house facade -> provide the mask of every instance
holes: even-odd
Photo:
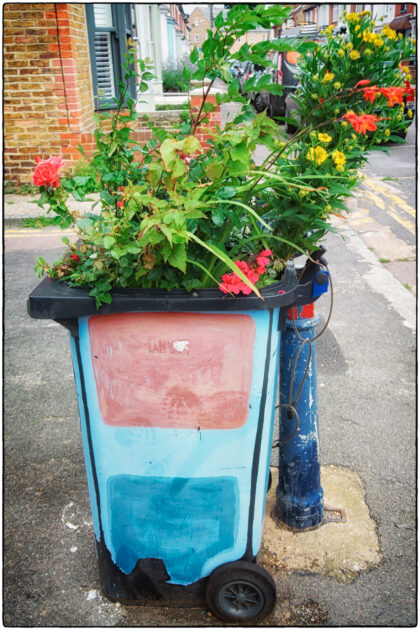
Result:
[[[94,112],[103,109],[112,109],[119,92],[119,82],[122,78],[124,57],[129,45],[137,46],[139,56],[152,58],[157,76],[148,94],[141,96],[147,103],[139,105],[139,110],[154,110],[153,93],[161,91],[161,71],[165,50],[174,61],[188,52],[186,21],[181,5],[146,5],[122,3],[109,4],[53,3],[6,3],[3,8],[4,80],[3,84],[4,126],[4,178],[18,183],[30,181],[36,155],[46,158],[52,155],[62,155],[67,167],[73,167],[80,158],[78,144],[82,145],[87,153],[94,150]],[[146,140],[151,133],[144,124],[136,132],[138,140]],[[162,126],[171,126],[171,116],[157,117],[157,122]],[[136,99],[136,87],[131,86],[131,95]],[[167,21],[162,29],[162,13]]]
[[[328,26],[332,24],[338,27],[345,26],[342,17],[344,11],[351,12],[361,12],[365,10],[369,10],[377,22],[376,26],[376,30],[380,31],[386,24],[398,32],[400,32],[405,36],[410,36],[415,37],[416,21],[416,4],[391,3],[387,4],[365,3],[356,4],[326,3],[315,3],[309,4],[295,5],[291,12],[290,17],[283,31],[301,25],[314,25],[320,29],[324,29]]]

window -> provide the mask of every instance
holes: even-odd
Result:
[[[127,51],[128,39],[133,37],[133,26],[131,9],[129,4],[85,4],[92,71],[95,105],[96,109],[115,107],[114,99],[119,97],[120,91],[118,83],[123,77],[123,69],[122,65],[125,61],[124,55]],[[134,81],[129,90],[129,96],[136,98],[136,86]]]
[[[200,39],[199,35],[195,35],[194,41],[197,43],[201,40]]]
[[[199,26],[199,19],[196,17],[194,20],[194,26],[197,27]]]
[[[332,20],[333,22],[337,22],[338,21],[339,13],[339,5],[337,4],[333,4],[332,13]]]

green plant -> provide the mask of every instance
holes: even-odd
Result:
[[[4,194],[14,194],[21,195],[38,194],[38,187],[31,183],[26,183],[18,185],[11,181],[5,181],[4,186]]]
[[[111,300],[113,287],[182,288],[190,290],[213,286],[232,293],[259,293],[260,288],[279,279],[288,260],[299,254],[311,254],[331,227],[329,216],[346,209],[344,201],[358,181],[356,166],[364,156],[364,143],[350,142],[340,123],[334,137],[328,133],[338,124],[336,118],[319,120],[309,112],[295,136],[286,141],[279,126],[264,113],[257,115],[239,91],[239,82],[230,72],[233,62],[248,60],[267,68],[271,65],[268,53],[273,50],[282,52],[292,49],[301,53],[318,50],[314,42],[260,42],[251,46],[246,43],[234,54],[231,49],[236,40],[251,29],[275,27],[287,17],[289,10],[281,5],[263,6],[234,5],[225,17],[221,12],[215,20],[215,32],[209,32],[200,54],[195,47],[190,56],[191,66],[185,65],[182,72],[186,84],[201,82],[203,97],[200,106],[182,113],[180,124],[175,131],[160,129],[149,123],[152,133],[150,140],[142,147],[131,139],[131,127],[137,117],[135,102],[128,97],[125,110],[123,106],[126,91],[123,83],[115,114],[105,113],[98,117],[95,135],[97,150],[89,160],[100,188],[100,212],[79,217],[67,207],[67,196],[84,199],[83,187],[73,180],[59,181],[56,157],[50,164],[38,165],[36,170],[46,168],[47,181],[41,187],[41,204],[48,204],[61,227],[73,226],[79,239],[76,244],[63,239],[67,247],[63,257],[51,265],[40,257],[35,271],[76,286],[88,286],[98,306]],[[233,101],[241,103],[241,107],[223,129],[208,130],[209,116],[221,105]],[[269,91],[280,94],[281,86],[270,84],[268,74],[246,82],[245,91]],[[139,72],[138,83],[140,93],[147,90],[147,82],[152,76],[148,61],[138,60]],[[258,144],[268,148],[268,155],[260,167],[252,158]],[[129,51],[124,79],[127,84],[134,76],[134,54]],[[226,82],[226,92],[209,97],[215,80]],[[208,138],[204,147],[197,137],[203,128]],[[350,99],[354,95],[354,87],[345,92]]]
[[[22,223],[23,227],[28,228],[37,229],[41,229],[49,226],[56,225],[57,223],[56,217],[50,217],[40,216],[38,217],[22,219]]]
[[[388,141],[403,142],[402,138],[410,122],[411,112],[405,110],[404,97],[413,93],[409,85],[411,77],[404,61],[414,52],[413,40],[403,38],[386,25],[381,33],[375,32],[375,23],[369,10],[361,13],[343,13],[348,30],[347,35],[333,34],[333,25],[325,31],[326,41],[310,54],[303,54],[299,60],[301,84],[296,94],[297,112],[301,120],[321,128],[332,136],[331,149],[339,144],[346,145],[347,161],[356,168],[364,164],[368,149],[383,149],[377,146]],[[359,124],[362,134],[355,133]]]
[[[188,103],[185,103],[181,104],[157,104],[156,107],[156,111],[178,110],[189,110],[189,105]]]
[[[390,262],[391,262],[391,260],[386,258],[379,258],[379,262],[383,263],[381,264],[386,264]]]
[[[187,92],[189,86],[188,82],[184,77],[182,69],[170,67],[163,69],[162,73],[163,89],[164,92]]]

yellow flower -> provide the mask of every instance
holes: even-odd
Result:
[[[358,32],[360,29],[360,25],[358,25],[360,24],[356,25],[355,30],[355,32]]]
[[[412,110],[408,110],[407,114],[409,118],[412,118],[413,116],[413,112]]]
[[[319,77],[317,73],[313,75],[313,80],[317,81]]]
[[[341,124],[342,127],[344,128],[348,127],[348,122],[346,121],[342,121]]]
[[[341,83],[339,82],[335,82],[333,85],[334,89],[339,90],[341,87]]]
[[[313,94],[312,92],[311,97],[313,100],[317,100],[318,99],[318,95],[314,93]]]
[[[409,66],[404,65],[403,67],[402,65],[402,71],[406,74],[408,74],[410,71],[408,67]]]
[[[365,10],[360,13],[360,17],[364,17],[365,15],[369,15],[370,17],[371,13],[369,10]]]
[[[364,52],[364,55],[368,56],[368,57],[373,54],[373,52],[370,48],[366,48]]]
[[[356,23],[360,21],[359,15],[357,13],[353,12],[354,13],[348,13],[346,16],[347,21],[350,22],[354,22]]]
[[[325,143],[329,143],[332,139],[332,137],[325,133],[318,133],[318,140],[321,142]]]
[[[346,161],[346,159],[345,154],[337,150],[336,150],[332,153],[332,157],[336,165],[344,165]]]
[[[322,80],[322,83],[329,82],[333,80],[335,75],[334,74],[327,71],[324,76]]]
[[[389,46],[385,46],[384,49],[387,53],[388,52],[390,51],[390,47]]]
[[[389,129],[386,129],[384,133],[385,133],[385,136],[390,136],[390,132],[391,133]]]
[[[344,172],[345,169],[343,165],[341,164],[337,164],[336,167],[337,171],[342,172]]]
[[[396,117],[397,122],[398,121],[401,121],[402,119],[401,113],[400,115],[399,113]]]
[[[350,42],[349,41],[346,45],[346,49],[349,51],[353,49],[353,44]]]
[[[384,42],[382,38],[378,35],[377,35],[374,40],[373,42],[376,47],[378,48],[383,46],[384,44]]]
[[[398,39],[400,39],[400,41],[403,37],[402,33],[398,33]],[[415,43],[415,40],[413,40],[413,43]]]
[[[356,60],[360,57],[360,53],[356,50],[352,50],[349,55],[352,60]]]
[[[301,189],[299,192],[299,196],[302,198],[309,194],[309,191]]]
[[[356,134],[352,133],[351,136],[353,140],[357,140],[357,138]]]
[[[392,29],[387,25],[383,28],[382,33],[385,37],[386,36],[392,40],[396,39],[397,38],[397,34],[395,30]]]
[[[317,146],[316,148],[311,147],[308,151],[307,156],[308,159],[312,161],[316,161],[316,165],[320,165],[327,159],[328,155],[327,151],[322,147],[321,146]]]
[[[325,31],[325,34],[328,36],[330,36],[334,30],[334,26],[332,23],[330,26],[329,25]]]
[[[411,74],[407,74],[405,77],[406,80],[410,82],[412,78]]]
[[[365,30],[363,34],[363,40],[366,42],[371,42],[373,38],[373,34],[371,31],[367,30]]]
[[[343,57],[345,54],[345,52],[341,47],[337,52],[338,57]]]

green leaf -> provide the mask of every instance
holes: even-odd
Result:
[[[194,46],[194,48],[191,53],[190,56],[190,60],[192,64],[196,64],[199,58],[199,52],[196,46]]]
[[[186,269],[186,259],[187,261],[185,243],[180,244],[175,244],[172,252],[168,259],[169,263],[173,266],[179,269],[185,273]]]
[[[230,155],[233,161],[239,161],[246,165],[249,164],[251,156],[250,152],[247,146],[246,147],[246,142],[242,142],[234,147],[230,150]]]
[[[112,235],[108,235],[103,238],[103,246],[107,249],[111,248],[115,243],[116,241],[115,237],[111,236]]]
[[[218,227],[219,227],[224,224],[225,219],[224,214],[222,209],[218,208],[214,208],[212,211],[212,220],[214,224]]]
[[[207,164],[205,168],[205,172],[207,176],[210,180],[214,181],[220,178],[225,168],[223,164],[211,163]]]
[[[201,144],[198,139],[194,136],[189,135],[184,141],[182,146],[182,150],[186,156],[194,154],[197,151],[201,151]]]

